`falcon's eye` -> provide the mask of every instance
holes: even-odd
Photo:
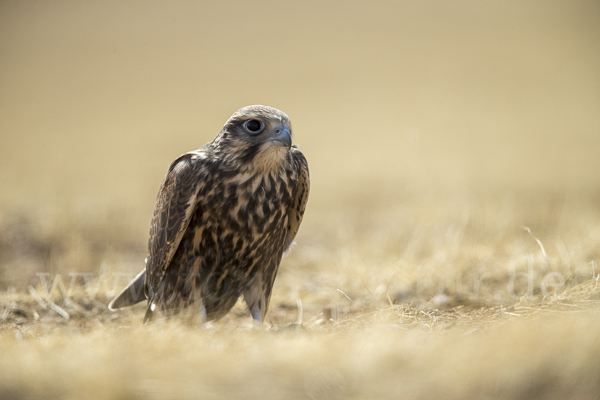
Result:
[[[263,131],[265,127],[264,123],[256,119],[251,119],[244,122],[244,126],[247,131],[252,134],[257,134]]]

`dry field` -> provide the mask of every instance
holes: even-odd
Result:
[[[600,6],[597,1],[495,2],[491,1],[421,2],[252,2],[49,1],[0,1],[0,375],[0,399],[257,399],[596,399],[600,397],[600,72]],[[257,102],[284,109],[293,121],[295,140],[310,161],[312,192],[294,251],[283,260],[263,332],[254,330],[243,303],[204,330],[174,320],[142,325],[143,305],[111,314],[105,305],[142,266],[154,197],[170,160],[211,140],[234,109]]]

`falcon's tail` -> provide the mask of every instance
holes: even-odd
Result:
[[[108,308],[113,311],[117,309],[133,305],[145,300],[146,300],[146,297],[144,289],[145,281],[145,268],[109,303]]]

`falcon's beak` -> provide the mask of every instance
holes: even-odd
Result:
[[[291,134],[288,128],[283,126],[280,126],[275,129],[275,134],[268,139],[277,145],[286,147],[290,148],[292,144]]]

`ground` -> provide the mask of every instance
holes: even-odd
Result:
[[[22,238],[3,241],[5,265],[18,265],[27,254],[29,264],[46,263],[49,257],[59,266],[77,258],[83,267],[87,260],[104,259],[101,271],[50,269],[23,281],[3,272],[6,288],[0,295],[2,398],[78,398],[82,392],[93,398],[263,398],[475,398],[594,398],[600,387],[600,339],[600,287],[597,260],[600,243],[600,227],[596,222],[600,210],[594,194],[575,198],[523,196],[424,197],[412,200],[405,195],[400,202],[356,203],[343,208],[323,205],[307,220],[293,252],[283,260],[264,330],[253,329],[249,315],[241,300],[227,317],[203,329],[177,321],[159,321],[143,326],[144,305],[112,313],[105,305],[133,274],[144,254],[143,246],[125,245],[136,241],[116,234],[104,247],[93,244],[112,230],[110,220],[87,222],[95,228],[95,235],[62,216],[53,225],[60,235],[33,226],[36,222],[19,219],[5,231],[24,231]],[[285,327],[301,321],[303,328]]]

